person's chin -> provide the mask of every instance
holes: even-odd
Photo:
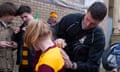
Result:
[[[83,30],[89,30],[91,28],[86,28]]]
[[[86,30],[89,28],[85,27],[82,29]]]

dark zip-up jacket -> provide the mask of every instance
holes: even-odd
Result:
[[[14,42],[15,40],[18,44],[17,53],[17,63],[18,65],[22,65],[23,56],[23,52],[24,48],[23,50],[24,44],[24,33],[26,32],[21,29],[26,26],[26,23],[23,23],[20,27],[20,32],[19,32],[16,34],[14,34]],[[29,49],[28,50],[28,65],[31,69],[32,67],[32,62],[34,55],[34,51],[33,51]]]
[[[69,69],[65,71],[68,72],[99,72],[100,59],[104,50],[105,42],[105,37],[103,31],[100,27],[96,26],[97,27],[87,30],[83,30],[82,27],[82,20],[84,17],[84,15],[77,13],[75,14],[70,14],[66,16],[64,16],[60,22],[58,24],[56,29],[56,33],[58,38],[63,38],[67,42],[67,46],[64,48],[67,53],[69,56],[71,60],[71,61],[76,62],[78,66],[77,70],[73,70]]]

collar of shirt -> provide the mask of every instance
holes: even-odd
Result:
[[[8,28],[8,24],[7,24],[3,21],[1,21],[3,26],[6,28]]]

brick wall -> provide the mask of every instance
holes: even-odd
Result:
[[[0,0],[0,3],[7,2],[7,1],[15,3],[17,6],[18,7],[21,5],[28,5],[32,8],[33,12],[34,15],[37,11],[38,13],[40,18],[41,18],[47,21],[48,17],[49,17],[49,13],[53,11],[57,12],[59,16],[58,21],[65,15],[71,13],[76,13],[81,12],[76,10],[66,8],[59,6],[54,5],[52,4],[44,3],[34,0]],[[15,25],[20,25],[21,20],[20,19],[18,16],[17,20],[14,21]]]
[[[111,40],[111,44],[116,43],[116,42],[120,41],[120,34],[112,34]]]

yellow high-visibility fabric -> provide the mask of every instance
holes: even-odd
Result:
[[[39,66],[43,65],[44,64],[50,66],[53,70],[54,68],[54,72],[57,72],[62,69],[64,65],[64,61],[62,55],[60,51],[60,48],[56,47],[57,48],[52,48],[45,52],[41,54],[41,55],[38,62],[35,67],[35,71],[38,72]]]

